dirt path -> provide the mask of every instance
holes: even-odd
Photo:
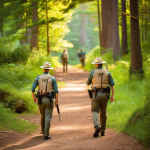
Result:
[[[144,148],[134,139],[122,133],[119,133],[111,129],[107,129],[104,137],[93,138],[94,129],[93,126],[92,117],[90,109],[90,101],[87,92],[87,87],[85,83],[87,79],[89,73],[80,69],[74,69],[69,66],[69,70],[67,74],[62,73],[62,68],[55,69],[55,76],[57,81],[62,81],[66,82],[66,86],[63,88],[59,88],[60,93],[59,94],[59,102],[61,117],[61,122],[59,122],[59,117],[56,108],[54,109],[52,122],[51,123],[51,128],[50,133],[52,136],[52,140],[43,141],[43,135],[39,134],[40,128],[36,133],[28,134],[18,133],[12,132],[4,133],[0,133],[0,149],[5,150],[16,150],[20,149],[33,150],[55,150],[59,149],[64,150],[119,150],[144,150]],[[26,117],[29,121],[39,124],[40,120],[40,115],[36,115],[38,116]]]

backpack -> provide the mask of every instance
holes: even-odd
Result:
[[[65,60],[68,59],[68,52],[64,51],[66,52],[63,52],[63,56],[61,57]]]

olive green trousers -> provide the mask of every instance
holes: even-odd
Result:
[[[44,136],[49,136],[50,124],[51,119],[52,119],[53,108],[54,107],[50,106],[50,99],[49,101],[48,97],[43,97],[42,100],[42,105],[38,105],[39,107],[40,112],[41,116],[41,132],[42,132]]]
[[[101,133],[104,133],[105,132],[106,124],[106,118],[107,120],[106,111],[108,98],[108,94],[106,93],[98,92],[96,98],[95,97],[95,93],[93,93],[93,97],[91,101],[91,108],[93,120],[94,128],[97,128],[95,127],[100,126],[101,128]],[[100,111],[100,124],[99,122],[98,115]]]
[[[80,61],[83,68],[85,65],[85,58],[80,58]]]
[[[69,61],[63,60],[62,64],[63,62],[63,73],[66,72],[67,74],[67,70],[68,62]]]

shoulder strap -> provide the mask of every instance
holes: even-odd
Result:
[[[45,91],[47,94],[47,89],[48,79],[51,77],[47,78],[46,87]]]

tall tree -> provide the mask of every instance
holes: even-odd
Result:
[[[98,21],[99,35],[99,43],[101,47],[102,39],[102,34],[101,30],[100,17],[100,13],[99,0],[97,0],[97,11],[98,17]],[[100,55],[102,56],[102,48],[100,51]]]
[[[3,18],[4,5],[4,0],[2,0],[2,2],[0,4],[0,35],[1,33],[0,37],[3,37],[3,24],[4,16]]]
[[[139,25],[138,12],[139,14],[138,7],[138,0],[130,0],[130,6],[131,22],[131,65],[130,72],[131,74],[136,73],[138,73],[143,74],[143,70],[142,55],[141,49],[140,36]]]
[[[121,53],[120,48],[120,43],[119,32],[119,28],[118,13],[118,0],[112,0],[113,8],[113,59],[116,60],[117,60],[117,57],[120,57]]]
[[[106,49],[112,47],[112,38],[113,40],[112,31],[112,25],[113,27],[112,20],[112,0],[102,0],[102,40],[101,47],[105,48]]]
[[[49,41],[50,43],[49,38],[49,25],[48,18],[48,14],[47,1],[46,1],[45,5],[46,3],[45,10],[46,16],[45,14],[46,18],[46,22],[47,36],[47,55],[49,55],[50,51],[50,45]]]
[[[122,15],[122,54],[127,54],[128,53],[127,48],[128,48],[127,41],[127,26],[126,19],[126,15]],[[126,0],[121,0],[122,8],[122,12],[126,13]]]
[[[31,52],[33,48],[37,48],[38,38],[38,26],[36,25],[34,25],[31,30],[32,35],[31,38],[30,50]],[[37,4],[36,0],[33,0],[32,3],[32,9],[33,7],[32,12],[32,23],[34,23],[38,21],[38,10],[37,12],[38,8],[38,2]]]

